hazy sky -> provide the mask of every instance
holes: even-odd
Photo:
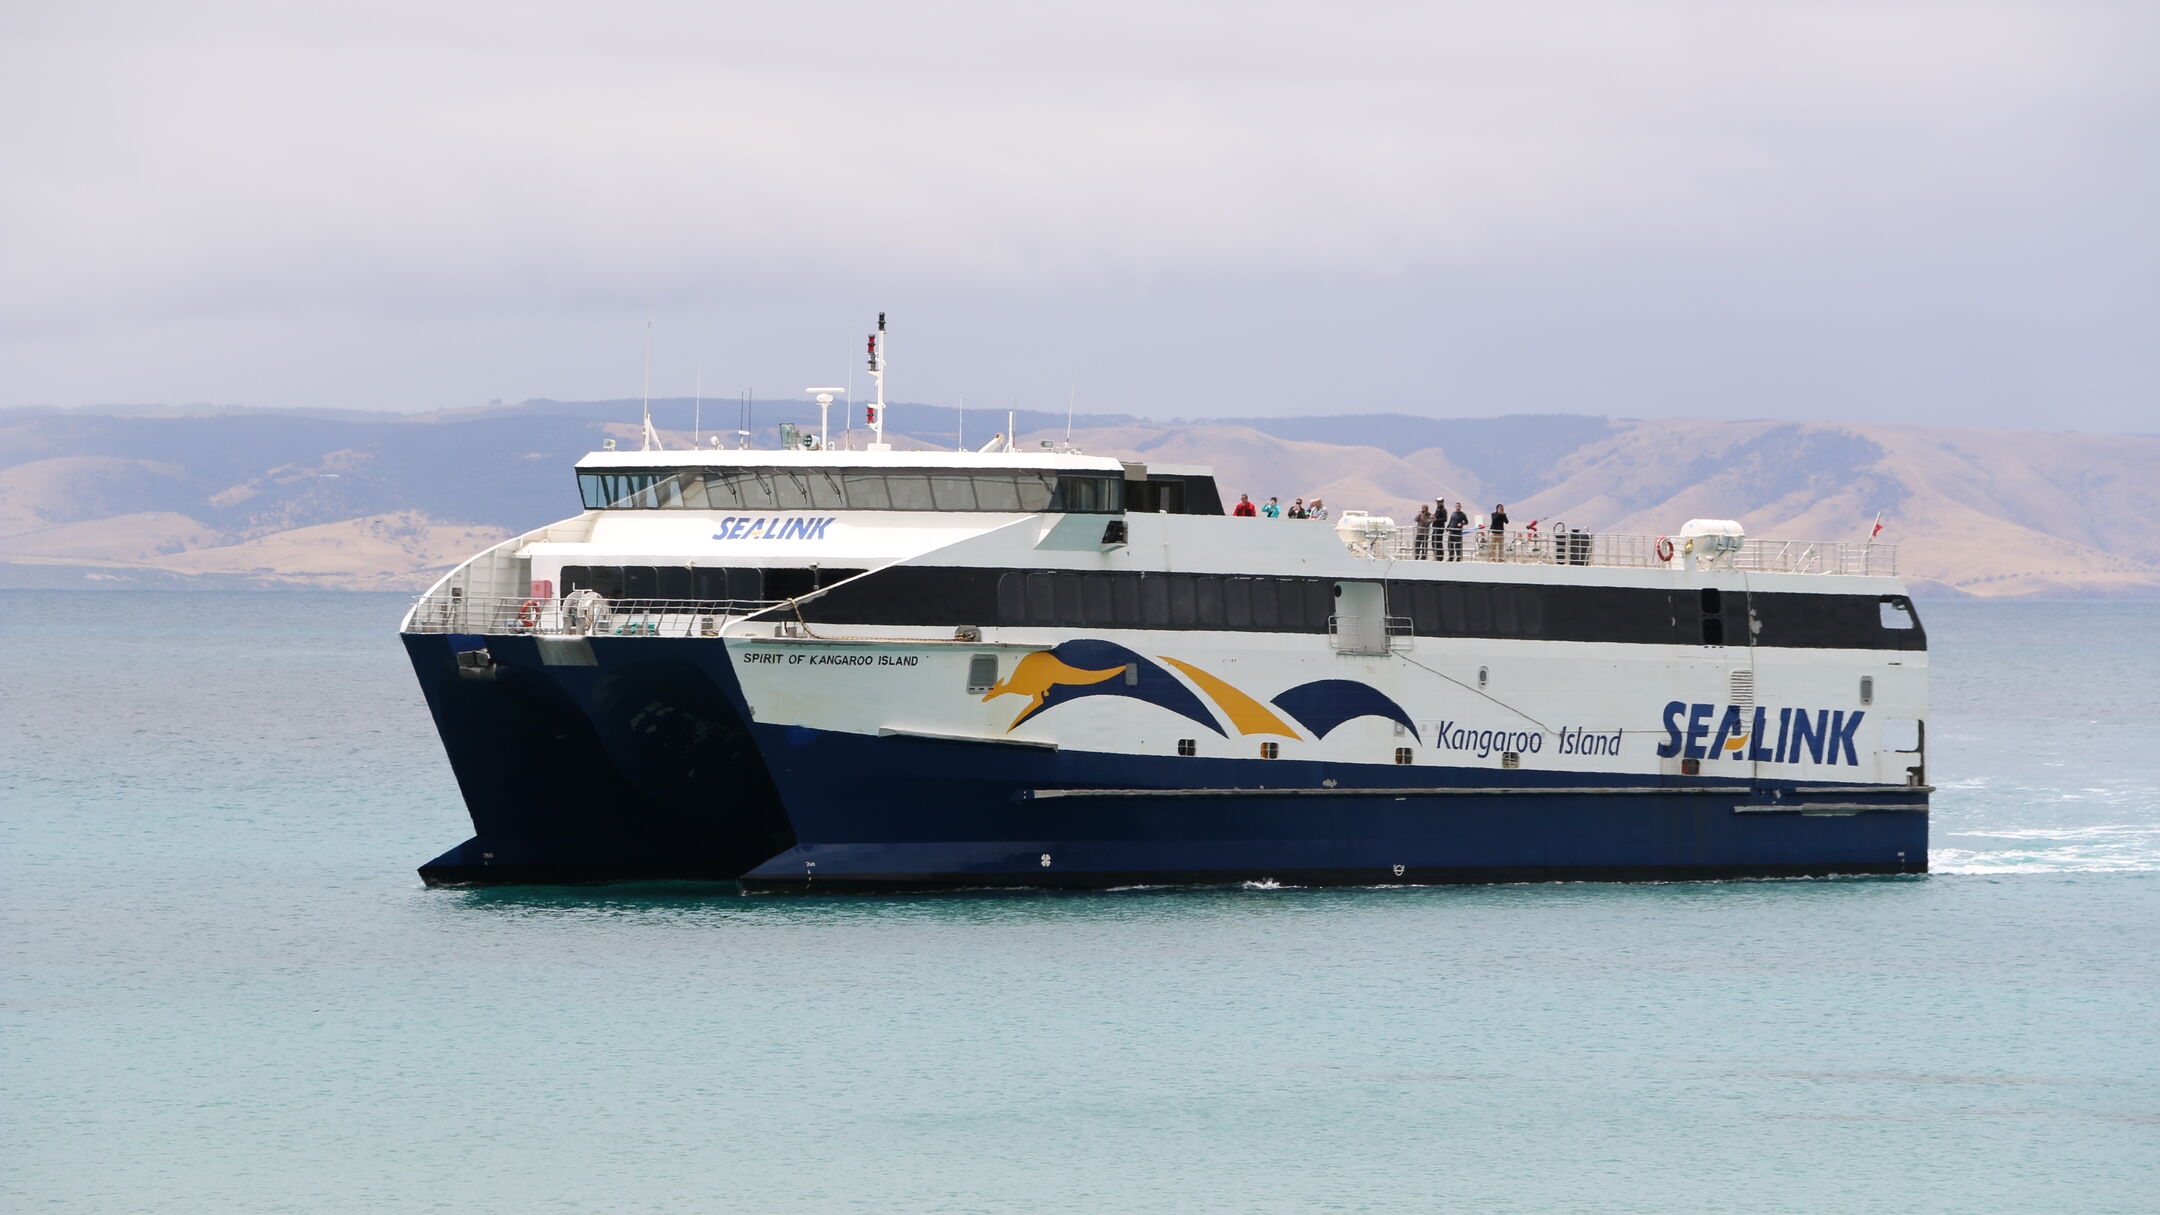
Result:
[[[1169,417],[1397,409],[1451,416],[1541,411],[2160,430],[2160,2],[1834,2],[1010,3],[276,3],[12,4],[0,13],[0,405],[181,402],[409,409],[637,395],[649,309],[654,395],[732,395],[844,382],[876,310],[891,312],[894,398],[1045,407]]]

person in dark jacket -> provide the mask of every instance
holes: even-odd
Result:
[[[1496,560],[1505,559],[1505,532],[1508,522],[1504,504],[1496,504],[1491,516],[1489,538],[1492,558]]]
[[[1458,501],[1446,521],[1446,537],[1447,559],[1453,561],[1461,561],[1463,556],[1463,533],[1469,522],[1469,518],[1463,507],[1463,503]]]

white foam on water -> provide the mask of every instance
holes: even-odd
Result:
[[[2160,872],[2160,831],[2143,827],[2125,836],[2110,838],[2081,833],[2073,837],[2081,842],[2060,843],[2057,847],[2001,849],[1930,848],[1928,869],[1935,874],[1979,875]],[[2055,839],[2055,835],[2036,833],[2031,838],[2043,841]],[[2007,833],[1993,832],[1976,834],[2002,835]]]

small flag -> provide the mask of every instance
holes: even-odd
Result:
[[[1870,533],[1869,540],[1871,542],[1878,536],[1882,529],[1882,512],[1879,511],[1876,517]]]

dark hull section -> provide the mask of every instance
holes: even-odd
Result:
[[[613,666],[557,666],[542,661],[533,637],[409,635],[403,637],[474,823],[474,837],[420,868],[428,884],[566,883],[639,879],[731,879],[795,843],[771,781],[728,693],[678,652],[634,651]],[[457,652],[486,648],[488,665],[461,665]]]
[[[578,656],[592,665],[543,662],[532,637],[405,637],[472,813],[476,837],[421,869],[430,884],[560,883],[657,879],[735,880],[751,891],[827,892],[1013,887],[1078,889],[1171,884],[1389,885],[1586,880],[1617,881],[1924,873],[1927,793],[1895,787],[1823,791],[1795,785],[1317,762],[1126,756],[902,736],[877,737],[749,723],[722,642],[698,639],[592,638]],[[489,663],[461,666],[456,653],[485,647]]]

